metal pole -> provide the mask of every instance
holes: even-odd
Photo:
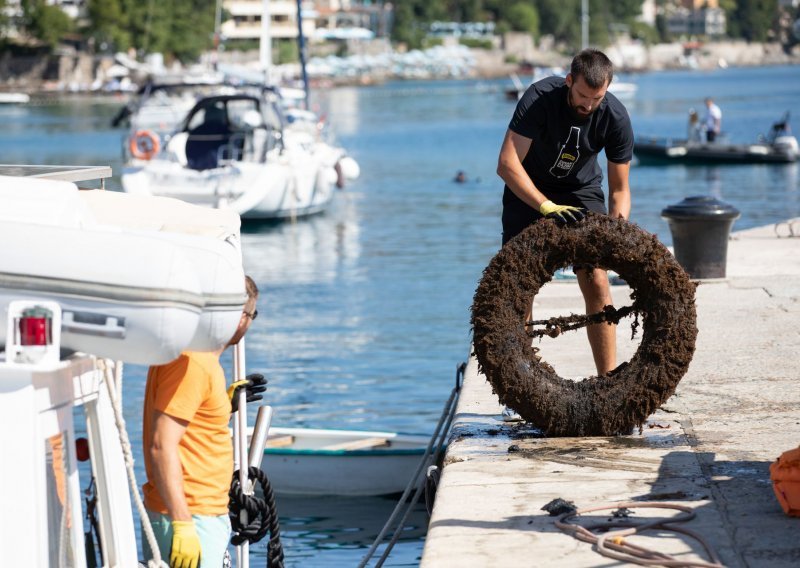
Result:
[[[298,41],[299,56],[301,68],[304,92],[304,107],[306,111],[310,108],[309,101],[309,85],[306,64],[305,42],[303,28],[302,5],[302,0],[297,0]]]
[[[260,467],[270,428],[273,412],[272,406],[264,405],[259,407],[256,421],[251,438],[249,450],[249,467]]]
[[[237,402],[238,410],[235,417],[234,426],[235,459],[238,463],[240,488],[244,491],[248,483],[248,477],[247,473],[249,461],[248,459],[247,436],[246,389],[240,389]],[[235,346],[234,355],[234,381],[244,380],[246,367],[245,356],[245,342],[243,337]],[[246,541],[237,547],[237,567],[242,568],[249,568],[249,543]],[[245,526],[248,522],[247,512],[242,510],[240,520]]]
[[[589,45],[589,0],[582,0],[581,5],[581,50],[586,49]]]
[[[270,84],[270,70],[272,62],[271,35],[270,31],[271,19],[270,4],[269,0],[262,0],[262,7],[260,45],[260,63],[264,77],[265,84]]]
[[[213,68],[216,72],[218,66],[221,40],[220,32],[221,28],[222,0],[216,0],[215,12],[214,43]]]

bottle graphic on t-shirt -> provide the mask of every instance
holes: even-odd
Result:
[[[572,126],[570,132],[566,141],[562,147],[555,162],[549,171],[555,178],[562,178],[567,176],[575,165],[579,157],[579,146],[580,128],[576,126]]]

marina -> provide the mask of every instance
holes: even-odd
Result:
[[[362,175],[335,195],[326,213],[293,223],[244,223],[241,236],[243,267],[265,293],[259,304],[261,319],[248,336],[247,367],[269,376],[268,401],[275,409],[275,427],[430,433],[452,385],[452,368],[470,355],[469,307],[481,272],[500,245],[500,185],[494,173],[497,151],[514,105],[496,96],[506,79],[493,82],[476,80],[390,83],[368,88],[346,87],[312,95],[344,148],[358,161]],[[743,213],[735,229],[767,227],[800,215],[798,164],[691,167],[636,165],[631,169],[634,206],[632,220],[670,245],[669,230],[658,212],[689,194],[710,194],[735,204]],[[725,111],[726,123],[737,137],[747,137],[774,119],[774,108],[784,108],[800,89],[793,68],[777,67],[710,71],[700,83],[692,72],[656,73],[637,77],[637,93],[628,105],[636,131],[681,135],[686,109],[712,90]],[[9,163],[108,164],[114,175],[105,181],[112,193],[121,189],[121,131],[109,128],[119,104],[72,101],[32,107],[0,107],[6,126],[0,146]],[[293,497],[283,509],[280,494],[277,503],[287,535],[284,544],[288,566],[355,566],[391,511],[385,498],[358,498],[358,505],[328,497],[318,499],[322,504],[334,501],[333,512],[315,514],[315,500]],[[446,565],[436,563],[439,546],[451,547],[440,531],[461,525],[448,520],[447,473],[426,545],[422,510],[415,511],[415,529],[396,546],[387,566]],[[145,366],[126,365],[125,413],[134,448],[139,440]],[[768,266],[743,264],[732,244],[730,263],[731,292],[759,284],[758,277],[769,275]],[[788,427],[780,439],[738,460],[757,462],[752,471],[763,473],[764,464],[796,443],[796,431]],[[752,240],[783,254],[793,240]],[[614,488],[606,494],[616,500],[646,493]],[[775,504],[760,477],[759,494],[765,509]],[[503,426],[486,396],[487,423]],[[788,353],[797,346],[776,344],[760,353]],[[684,383],[700,396],[699,376],[690,373]],[[497,485],[482,476],[506,473],[478,473],[468,484]],[[266,548],[252,547],[253,562],[264,560]],[[348,512],[333,528],[316,518],[336,519],[339,512]],[[723,322],[724,307],[715,304],[710,316]],[[467,181],[453,184],[453,173],[464,169]],[[701,358],[697,374],[713,366]],[[773,280],[791,285],[791,280],[779,273]],[[701,286],[700,295],[721,289]],[[475,376],[468,385],[471,390],[481,380]],[[753,408],[771,408],[769,400]],[[501,460],[508,458],[504,439]],[[140,458],[134,464],[142,479]],[[731,373],[744,372],[738,362]],[[595,554],[583,557],[590,566]],[[564,310],[575,309],[565,299]]]

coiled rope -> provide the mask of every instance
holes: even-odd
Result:
[[[404,506],[406,510],[394,529],[393,535],[382,555],[376,564],[375,568],[381,567],[399,538],[410,514],[419,500],[425,489],[425,484],[421,483],[421,473],[427,471],[430,465],[437,463],[454,416],[463,380],[466,363],[461,362],[457,367],[456,372],[455,385],[445,405],[436,427],[416,470],[406,487],[392,513],[368,551],[359,564],[357,568],[364,568],[374,555],[378,547],[382,543],[392,524]],[[407,503],[406,501],[414,486],[416,491],[411,501]]]
[[[138,489],[134,468],[134,460],[121,405],[121,399],[119,395],[122,385],[122,361],[113,362],[107,359],[96,359],[96,367],[102,371],[113,411],[126,468],[131,494],[138,511],[143,529],[153,557],[147,564],[148,568],[168,568],[167,564],[162,560],[159,548],[148,516]]]
[[[261,488],[264,498],[246,494],[243,490],[239,478],[239,470],[234,472],[229,493],[229,513],[233,534],[231,541],[233,545],[237,546],[245,542],[254,543],[259,542],[269,531],[270,537],[268,548],[267,567],[272,568],[284,568],[284,554],[280,537],[280,528],[273,490],[264,471],[257,467],[251,466],[248,470],[248,480],[256,481]],[[245,517],[247,522],[243,523]]]
[[[725,568],[714,550],[698,533],[677,525],[694,519],[696,515],[691,507],[676,504],[657,502],[627,502],[569,511],[560,515],[555,524],[559,529],[582,541],[594,544],[598,553],[609,558],[640,565],[647,566],[714,568]],[[686,535],[700,543],[711,560],[710,562],[680,559],[668,554],[646,548],[627,541],[625,537],[652,530],[663,532],[676,532]],[[633,508],[653,508],[677,510],[682,513],[670,518],[658,518],[648,521],[639,521],[628,518]],[[615,510],[613,514],[614,520],[580,525],[568,521],[573,517],[603,510]],[[625,527],[620,530],[613,530],[619,527]]]

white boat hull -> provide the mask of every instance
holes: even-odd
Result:
[[[238,233],[226,233],[233,221],[224,215],[203,225],[191,215],[197,209],[182,203],[171,209],[173,225],[157,230],[138,229],[135,219],[147,210],[151,211],[149,223],[159,219],[158,207],[165,202],[151,199],[142,202],[125,195],[100,192],[87,201],[72,183],[0,178],[0,197],[5,205],[0,212],[0,239],[9,244],[0,251],[0,317],[7,317],[9,303],[17,299],[55,301],[62,307],[62,347],[133,363],[152,364],[169,362],[186,349],[213,350],[222,347],[234,335],[245,299],[244,279]],[[0,344],[5,344],[5,327],[0,326]],[[103,212],[103,217],[95,218],[93,211]],[[185,213],[182,226],[178,208]]]
[[[122,177],[123,190],[134,195],[150,195],[177,198],[196,205],[232,211],[246,219],[280,219],[308,215],[320,212],[327,207],[333,196],[333,184],[330,175],[314,164],[302,164],[288,156],[269,163],[237,162],[213,169],[200,171],[190,169],[176,162],[158,159],[142,165],[125,168]]]
[[[424,455],[429,439],[423,435],[409,435],[385,432],[290,428],[270,428],[269,439],[262,462],[262,468],[266,473],[276,494],[306,495],[370,496],[400,493],[406,488]],[[289,436],[293,438],[293,444],[284,446],[279,442]],[[269,447],[274,442],[278,442],[278,447]]]

